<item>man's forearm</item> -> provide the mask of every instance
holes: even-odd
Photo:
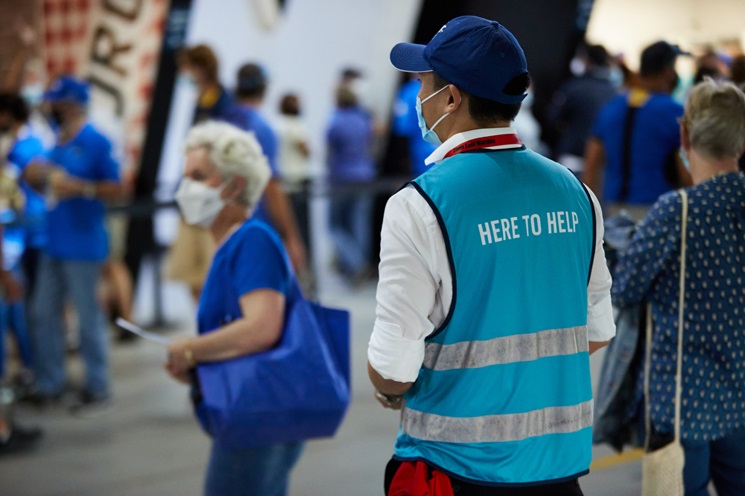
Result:
[[[376,390],[387,396],[395,397],[398,396],[402,396],[410,389],[414,382],[403,383],[383,378],[372,366],[368,361],[368,374],[372,383]]]
[[[596,342],[590,341],[589,344],[589,354],[591,355],[597,351],[607,346],[610,342],[611,341],[600,342]]]

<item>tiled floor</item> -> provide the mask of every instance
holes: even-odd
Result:
[[[162,369],[163,349],[145,342],[113,347],[113,373],[115,380],[116,410],[108,415],[91,421],[73,418],[60,408],[41,413],[24,408],[18,412],[21,419],[44,426],[46,438],[38,451],[28,455],[0,458],[0,496],[180,496],[199,495],[210,444],[192,418],[186,388],[171,381]],[[335,439],[310,442],[294,473],[290,495],[295,496],[355,496],[382,495],[382,470],[390,455],[397,426],[397,414],[379,407],[372,396],[365,369],[366,347],[374,316],[374,285],[352,292],[330,278],[322,284],[322,300],[327,304],[349,308],[353,315],[353,369],[354,399],[346,420]],[[596,472],[584,478],[582,483],[586,496],[624,496],[639,494],[640,464],[635,462]],[[193,310],[185,291],[168,287],[166,302],[171,319],[179,321],[181,329],[192,328],[184,316]],[[594,370],[598,369],[599,357],[593,357]],[[607,454],[607,450],[598,448],[596,456]]]

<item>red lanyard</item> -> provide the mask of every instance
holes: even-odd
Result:
[[[468,152],[486,148],[490,148],[508,145],[523,145],[517,134],[511,133],[513,134],[505,134],[488,136],[472,139],[458,145],[449,151],[443,158],[447,158],[463,152]]]

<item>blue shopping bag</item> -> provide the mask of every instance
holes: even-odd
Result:
[[[280,443],[301,441],[313,438],[333,436],[341,423],[350,401],[350,320],[348,311],[329,308],[307,301],[296,286],[296,298],[286,313],[284,329],[279,343],[271,350],[228,361],[197,365],[195,396],[195,412],[202,426],[211,436],[216,444],[228,448],[252,447]]]

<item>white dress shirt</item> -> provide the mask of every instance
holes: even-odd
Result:
[[[416,380],[424,358],[425,339],[442,324],[449,311],[452,299],[452,279],[445,242],[434,212],[424,198],[412,187],[407,187],[392,196],[386,206],[382,228],[376,318],[368,349],[368,359],[371,365],[383,378],[400,382],[412,382]],[[597,198],[591,193],[596,219],[596,246],[588,290],[587,324],[589,341],[601,342],[610,340],[615,334],[610,292],[612,280],[605,260],[603,248],[603,217]],[[449,150],[466,141],[489,134],[515,133],[513,128],[470,131],[453,136],[434,151],[427,161],[440,161]],[[493,149],[515,148],[513,144]]]

